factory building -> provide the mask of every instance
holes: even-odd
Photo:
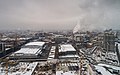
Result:
[[[77,54],[77,53],[74,47],[70,44],[62,44],[61,46],[60,44],[59,53],[59,58],[62,59],[78,59],[79,57]]]
[[[45,42],[31,42],[26,44],[18,51],[17,51],[11,55],[10,54],[10,58],[15,58],[17,59],[24,58],[22,59],[26,58],[24,59],[29,58],[38,58],[42,52],[42,51],[45,46]]]

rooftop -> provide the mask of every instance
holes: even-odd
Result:
[[[42,46],[46,43],[44,42],[31,42],[27,44],[22,48],[18,51],[14,53],[18,53],[29,54],[35,54],[41,51]]]
[[[76,51],[74,47],[70,44],[63,44],[65,45],[60,45],[60,47],[59,52],[63,52],[70,51]]]

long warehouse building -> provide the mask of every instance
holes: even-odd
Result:
[[[21,48],[19,51],[17,51],[11,55],[10,54],[10,58],[18,59],[25,58],[38,58],[42,52],[42,50],[43,50],[45,46],[45,42],[31,42],[26,44],[22,47]]]

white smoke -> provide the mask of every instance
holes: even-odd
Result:
[[[73,32],[73,34],[79,32],[80,28],[80,25],[78,24],[74,27]]]

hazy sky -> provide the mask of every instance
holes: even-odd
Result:
[[[80,24],[81,27],[86,27],[87,30],[99,29],[103,29],[110,28],[119,29],[120,27],[120,0],[0,0],[0,30],[7,29],[25,29],[42,30],[46,30],[44,29],[51,30],[72,29],[73,29],[79,19],[81,23]]]

